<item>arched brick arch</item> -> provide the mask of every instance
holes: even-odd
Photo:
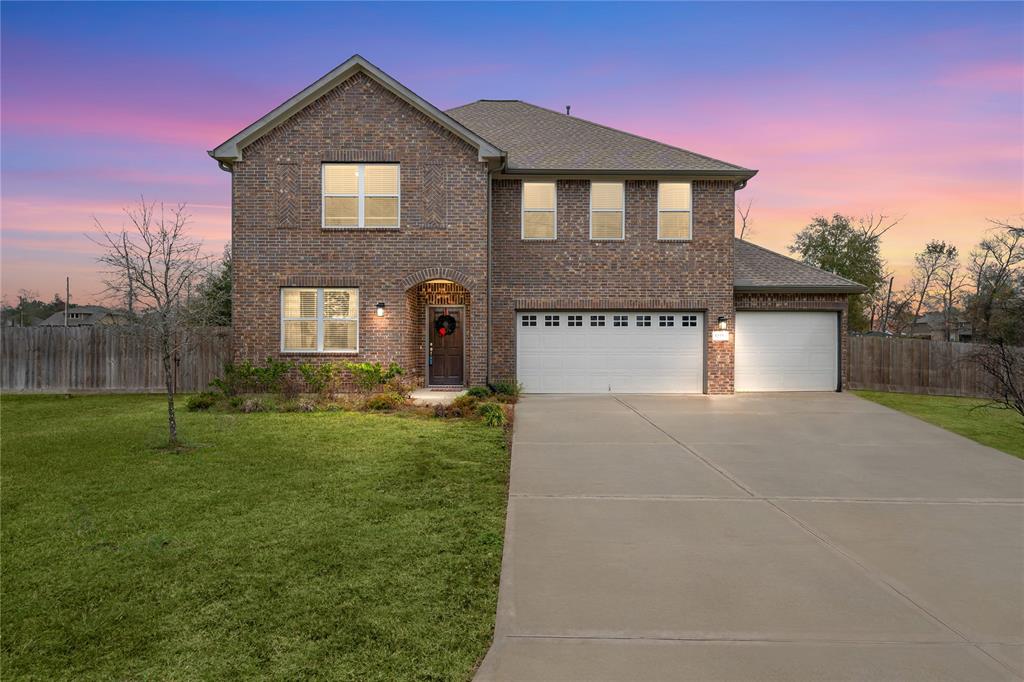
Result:
[[[401,286],[405,291],[425,281],[435,279],[446,279],[460,284],[468,289],[474,289],[475,281],[460,271],[449,267],[433,267],[424,269],[409,275],[402,280]]]

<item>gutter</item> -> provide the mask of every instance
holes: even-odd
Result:
[[[860,285],[827,287],[808,285],[774,286],[734,285],[733,292],[746,293],[785,294],[792,293],[823,294],[859,294],[867,292],[867,288]]]
[[[487,309],[486,324],[486,382],[488,386],[492,383],[492,268],[493,263],[492,248],[493,241],[492,234],[493,209],[492,204],[492,181],[493,171],[488,168],[486,197],[487,205],[487,261],[486,294]]]

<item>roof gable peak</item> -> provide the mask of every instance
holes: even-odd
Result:
[[[242,158],[242,148],[278,126],[327,92],[357,73],[363,73],[404,101],[477,149],[479,160],[500,159],[503,155],[502,151],[397,81],[359,54],[355,54],[304,89],[238,133],[207,153],[227,167]]]

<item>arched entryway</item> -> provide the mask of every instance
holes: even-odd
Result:
[[[443,278],[431,278],[413,285],[406,290],[408,334],[407,365],[416,381],[422,386],[459,387],[469,385],[470,355],[470,336],[472,309],[469,289],[458,282]]]

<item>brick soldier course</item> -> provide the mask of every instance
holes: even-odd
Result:
[[[847,294],[859,291],[859,285],[734,239],[734,195],[756,172],[518,102],[477,102],[444,114],[357,55],[211,153],[232,176],[233,352],[237,359],[290,358],[314,361],[398,361],[421,383],[426,375],[425,309],[434,305],[465,305],[465,381],[471,385],[516,377],[516,312],[526,310],[684,310],[704,313],[707,392],[717,394],[733,392],[733,334],[728,342],[710,340],[721,316],[732,332],[737,310],[837,310],[845,333]],[[293,354],[281,352],[281,288],[286,286],[355,287],[359,290],[359,354]],[[324,229],[321,224],[321,166],[329,161],[400,164],[400,228]],[[522,181],[534,177],[557,181],[557,240],[521,239]],[[589,239],[589,180],[624,180],[625,238],[619,242]],[[685,241],[658,240],[658,179],[692,182],[692,239]],[[583,145],[583,154],[561,153],[561,144]],[[377,303],[386,304],[383,318],[374,314]]]

